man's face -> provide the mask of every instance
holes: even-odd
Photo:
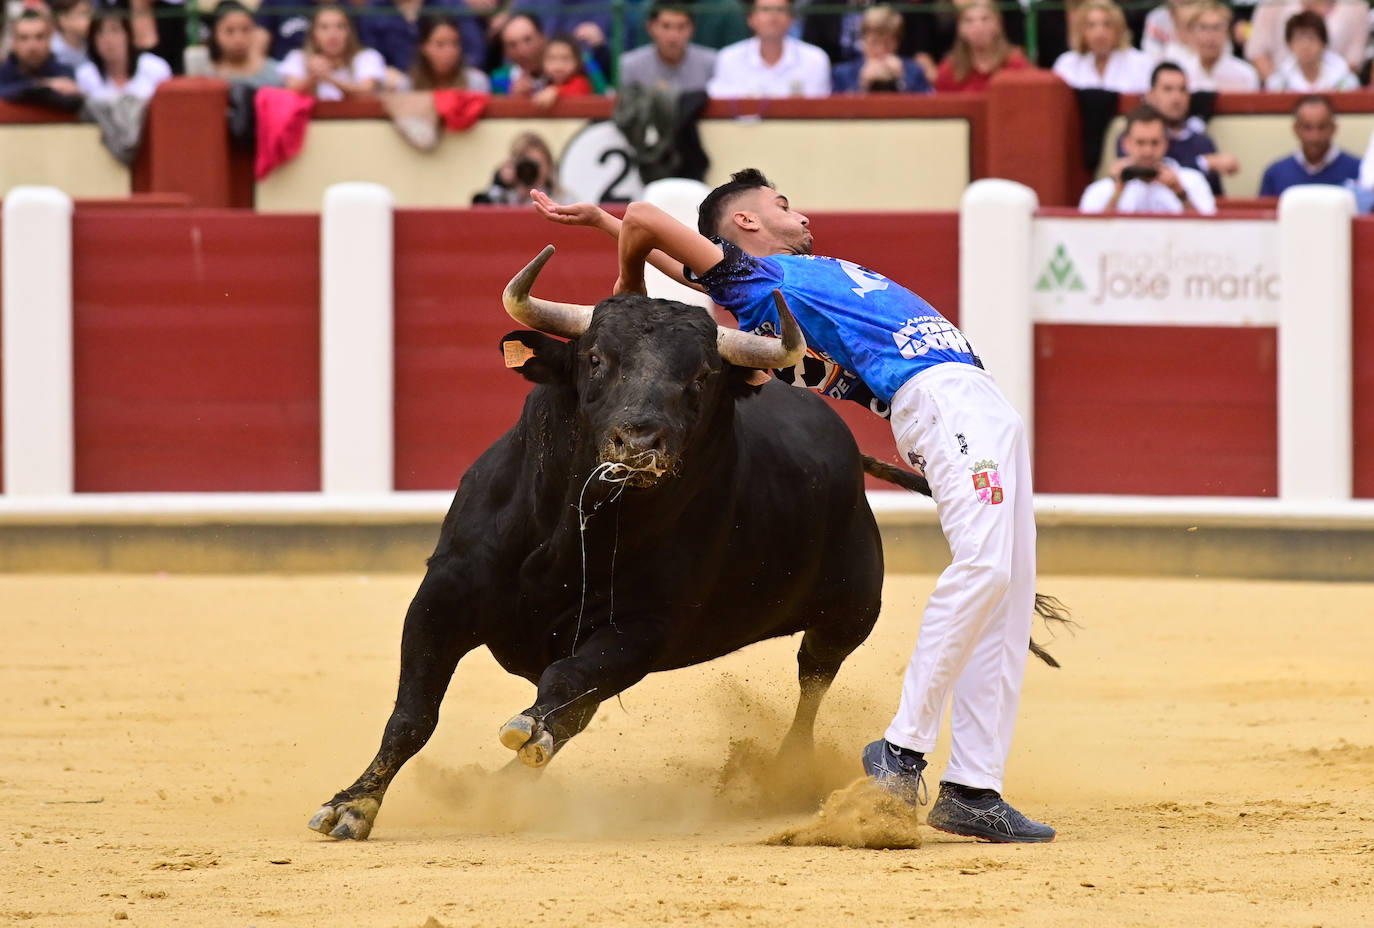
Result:
[[[1167,138],[1163,121],[1134,122],[1129,128],[1123,140],[1123,149],[1133,165],[1140,167],[1159,167],[1167,149]]]
[[[36,71],[50,56],[50,29],[44,20],[27,19],[16,22],[13,29],[12,50],[20,67],[27,71]]]
[[[1307,103],[1300,107],[1295,114],[1294,130],[1300,142],[1303,154],[1309,163],[1319,163],[1327,154],[1330,148],[1336,127],[1332,113],[1325,105],[1318,103]]]
[[[1157,109],[1171,125],[1181,124],[1185,119],[1189,105],[1189,97],[1185,75],[1176,71],[1167,70],[1159,73],[1145,100]]]
[[[654,45],[661,57],[668,61],[676,61],[682,58],[693,34],[693,24],[691,19],[686,13],[673,10],[664,10],[647,24],[647,30]]]
[[[791,27],[792,21],[790,6],[785,0],[756,0],[748,17],[748,24],[756,37],[766,40],[778,40],[783,38]]]
[[[530,20],[523,16],[517,16],[508,23],[502,33],[503,52],[507,62],[516,65],[527,73],[539,75],[542,71],[542,61],[544,49],[544,38]]]
[[[813,237],[809,229],[809,219],[803,214],[791,209],[787,199],[772,188],[763,187],[752,189],[739,196],[732,205],[730,211],[731,219],[727,224],[739,231],[733,215],[743,212],[752,215],[757,224],[753,233],[761,237],[757,240],[769,254],[812,254]]]

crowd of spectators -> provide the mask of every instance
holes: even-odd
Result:
[[[626,28],[611,20],[610,3],[588,0],[348,0],[342,5],[316,0],[223,0],[199,4],[198,34],[188,35],[186,15],[168,15],[170,0],[22,0],[23,11],[7,24],[0,75],[0,97],[75,110],[86,101],[150,97],[158,84],[185,67],[255,87],[280,86],[327,101],[394,91],[452,89],[524,97],[545,108],[567,97],[624,94],[634,86],[672,94],[706,93],[710,98],[815,97],[852,93],[979,92],[998,72],[1045,65],[1076,90],[1142,95],[1164,133],[1163,166],[1177,178],[1196,170],[1214,195],[1224,193],[1222,178],[1238,169],[1234,156],[1217,151],[1189,106],[1198,94],[1264,90],[1313,94],[1359,88],[1368,77],[1371,15],[1366,0],[1267,0],[1233,7],[1213,0],[1172,0],[1148,10],[1104,0],[1067,0],[1044,11],[992,0],[955,0],[950,8],[917,0],[846,0],[811,14],[792,0],[638,0]],[[1312,177],[1325,178],[1328,154],[1303,142],[1299,150]],[[1029,28],[1028,14],[1037,16],[1035,62],[1017,44]],[[1145,198],[1120,182],[1116,204]],[[1131,157],[1130,131],[1116,143],[1119,157]],[[1311,107],[1295,117],[1300,125],[1320,123]],[[1156,120],[1131,123],[1152,140]],[[185,53],[188,43],[207,52],[201,60]]]

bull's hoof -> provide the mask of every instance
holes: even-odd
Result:
[[[506,723],[499,732],[500,741],[505,747],[517,751],[520,761],[530,767],[538,768],[546,765],[554,754],[554,742],[552,734],[528,714],[519,714]]]
[[[307,824],[310,829],[338,839],[364,840],[370,835],[380,804],[377,800],[368,798],[333,804],[327,804],[319,809]]]
[[[554,751],[554,743],[551,733],[545,730],[540,732],[524,744],[518,751],[519,758],[525,765],[535,768],[540,768],[547,764],[553,755]]]
[[[499,739],[504,746],[512,750],[519,750],[532,738],[537,727],[537,721],[528,715],[520,714],[508,721],[500,730]]]

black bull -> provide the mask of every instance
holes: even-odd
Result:
[[[798,653],[801,696],[784,746],[809,750],[818,706],[845,658],[866,639],[878,616],[884,568],[879,532],[863,491],[864,462],[844,422],[817,395],[774,381],[751,386],[754,369],[796,362],[802,342],[793,322],[788,358],[743,356],[746,366],[721,359],[722,352],[739,359],[738,332],[720,333],[703,309],[631,295],[604,300],[594,311],[526,297],[548,250],[508,287],[507,307],[526,324],[577,338],[569,343],[532,331],[513,332],[502,340],[508,364],[534,383],[517,424],[485,451],[463,477],[404,623],[398,696],[375,758],[355,783],[332,798],[311,818],[310,828],[341,838],[367,838],[390,780],[430,737],[451,675],[463,654],[485,644],[502,667],[537,684],[537,700],[500,729],[500,740],[530,766],[541,766],[590,721],[597,707],[651,673],[702,663],[764,639],[804,632]]]

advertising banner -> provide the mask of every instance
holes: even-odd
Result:
[[[1280,296],[1278,224],[1272,220],[1216,220],[1068,217],[1035,219],[1032,237],[1032,318],[1037,322],[1083,324],[1233,326],[1276,326]]]

